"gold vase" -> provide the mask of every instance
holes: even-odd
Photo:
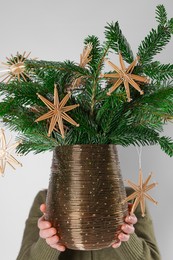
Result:
[[[70,249],[85,250],[94,250],[109,247],[113,242],[117,241],[117,236],[123,223],[124,217],[128,214],[127,204],[122,204],[122,201],[126,196],[125,190],[120,172],[117,150],[115,145],[110,145],[89,144],[85,145],[59,146],[54,151],[49,185],[46,202],[47,206],[46,219],[50,221],[57,230],[60,238],[60,242]]]

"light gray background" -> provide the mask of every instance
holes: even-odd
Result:
[[[47,60],[63,60],[67,59],[79,61],[79,55],[83,48],[83,39],[89,34],[93,34],[98,36],[103,40],[103,33],[106,22],[119,20],[120,25],[132,48],[135,53],[140,42],[144,38],[151,28],[156,26],[155,17],[155,8],[157,4],[164,4],[168,12],[169,17],[173,16],[173,0],[161,1],[155,1],[147,0],[143,1],[135,0],[130,1],[126,0],[117,1],[115,0],[100,1],[88,0],[65,1],[52,0],[48,1],[42,0],[35,0],[26,1],[22,0],[10,1],[4,1],[0,0],[0,32],[1,36],[0,47],[0,61],[4,61],[6,56],[17,52],[32,51],[32,57],[36,57]],[[23,163],[23,168],[18,168],[15,172],[8,167],[4,178],[0,178],[0,259],[5,260],[15,260],[19,249],[22,237],[24,227],[24,223],[34,197],[38,190],[47,187],[49,178],[51,159],[52,154],[48,152],[47,153],[36,155],[30,154],[24,157],[17,158]],[[155,172],[153,180],[160,182],[158,187],[150,193],[160,202],[157,207],[148,203],[150,208],[154,223],[155,231],[163,260],[171,260],[173,240],[172,233],[172,220],[173,212],[172,203],[173,159],[164,154],[157,145],[152,147],[144,147],[142,155],[142,165],[145,178],[150,171]],[[130,147],[126,148],[118,147],[122,172],[124,179],[130,178],[133,181],[137,181],[138,171],[138,157],[135,147]],[[158,58],[164,63],[173,63],[173,50],[171,42]],[[165,133],[173,137],[173,125],[169,124],[165,129]],[[9,138],[11,134],[7,131]]]

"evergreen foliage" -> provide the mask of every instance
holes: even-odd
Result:
[[[156,8],[156,20],[160,25],[165,26],[167,22],[167,13],[165,7],[162,5],[158,5]]]
[[[166,44],[170,41],[173,30],[173,18],[168,20],[166,11],[163,5],[159,5],[156,9],[156,19],[159,24],[156,29],[152,29],[139,46],[138,53],[140,57],[139,63],[134,69],[133,74],[143,76],[147,76],[151,79],[149,83],[141,83],[140,86],[145,94],[141,96],[135,89],[130,87],[132,102],[127,102],[125,89],[123,84],[113,92],[111,96],[106,95],[109,88],[115,83],[115,79],[103,78],[99,76],[104,70],[105,59],[111,51],[117,54],[121,52],[124,60],[129,64],[133,62],[134,56],[129,44],[122,32],[119,26],[118,22],[107,24],[105,28],[105,41],[102,45],[96,36],[88,36],[84,41],[85,46],[91,42],[92,48],[90,55],[90,60],[87,65],[83,67],[73,61],[67,60],[63,62],[36,60],[30,60],[28,59],[24,61],[26,71],[29,76],[25,80],[21,77],[20,81],[16,78],[11,79],[9,83],[0,83],[0,94],[2,97],[0,104],[0,116],[4,124],[18,133],[18,138],[24,141],[18,148],[18,152],[25,154],[31,151],[38,153],[45,151],[54,149],[57,145],[65,145],[95,143],[106,144],[118,144],[123,146],[134,145],[148,145],[159,144],[162,150],[172,157],[173,153],[173,140],[169,137],[162,136],[163,127],[167,121],[173,119],[173,88],[172,84],[173,74],[173,64],[162,64],[158,61],[153,61],[154,56],[162,51]],[[53,131],[50,137],[46,136],[50,121],[46,120],[36,123],[35,120],[42,115],[48,112],[48,108],[44,104],[38,97],[37,92],[53,103],[54,101],[54,84],[57,84],[59,97],[61,101],[68,91],[71,91],[71,97],[66,105],[79,104],[79,107],[68,112],[68,115],[74,119],[80,126],[76,127],[64,121],[65,129],[65,138],[62,138],[60,132]],[[72,86],[75,81],[80,79],[79,85],[73,89]]]
[[[140,62],[143,66],[144,65],[151,62],[153,58],[156,54],[160,53],[169,42],[171,38],[171,34],[173,33],[172,26],[172,17],[171,20],[167,20],[167,14],[165,9],[163,5],[158,5],[156,8],[156,19],[159,23],[157,28],[156,29],[152,29],[139,46],[138,50],[138,54],[140,57]]]
[[[124,35],[123,35],[118,22],[114,23],[113,22],[104,27],[106,28],[105,33],[106,40],[110,47],[113,51],[118,54],[121,50],[121,52],[123,56],[125,61],[129,63],[131,63],[134,59],[133,53],[131,49],[130,45]]]

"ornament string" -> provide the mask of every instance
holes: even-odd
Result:
[[[142,146],[140,146],[136,147],[136,148],[138,155],[139,169],[142,169]]]

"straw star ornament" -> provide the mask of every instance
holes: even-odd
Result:
[[[92,56],[90,55],[93,47],[92,44],[93,43],[88,43],[84,48],[82,54],[80,54],[80,61],[79,66],[82,68],[86,68],[86,67],[91,60],[92,60]],[[83,77],[84,76],[81,76],[77,78],[72,82],[72,87],[70,88],[74,89],[77,88],[81,85]]]
[[[2,81],[3,83],[5,80],[7,84],[12,78],[17,78],[19,82],[21,78],[23,78],[25,82],[27,77],[29,78],[29,76],[26,72],[25,70],[25,66],[24,61],[29,57],[30,53],[26,54],[26,52],[23,53],[23,54],[19,54],[18,51],[16,56],[11,55],[11,57],[10,58],[6,57],[7,61],[7,63],[2,62],[2,64],[6,66],[8,68],[0,72],[6,72],[0,77],[5,77]]]
[[[130,96],[130,85],[138,91],[141,95],[144,94],[143,90],[140,88],[138,83],[136,83],[136,81],[141,82],[148,83],[148,79],[146,77],[133,74],[132,73],[133,70],[137,63],[139,59],[139,56],[137,56],[135,60],[126,68],[125,65],[124,61],[122,57],[121,53],[119,53],[119,59],[121,68],[118,67],[110,61],[106,59],[106,61],[110,67],[111,66],[114,69],[116,73],[105,74],[101,74],[101,77],[108,78],[113,78],[117,79],[117,80],[113,86],[111,87],[107,93],[107,95],[112,95],[110,94],[114,91],[123,83],[125,88],[128,102],[129,102],[132,100]]]
[[[49,138],[53,130],[59,131],[56,129],[56,125],[58,122],[58,126],[63,139],[65,137],[64,132],[64,130],[63,119],[71,124],[76,126],[78,127],[79,125],[65,112],[67,112],[74,109],[80,105],[78,104],[67,106],[65,106],[71,95],[70,93],[66,94],[66,95],[59,103],[59,100],[57,88],[55,84],[54,91],[54,103],[51,102],[39,94],[37,94],[38,96],[42,101],[49,109],[50,111],[36,119],[35,122],[37,122],[51,118],[48,133]]]
[[[88,63],[92,60],[92,56],[90,56],[90,54],[92,50],[93,46],[92,47],[92,43],[89,43],[84,47],[83,52],[80,56],[80,62],[79,66],[83,68],[85,68]]]
[[[0,174],[2,174],[3,176],[6,166],[6,164],[10,165],[13,169],[15,169],[14,165],[18,165],[22,166],[22,164],[15,159],[11,154],[10,152],[16,148],[21,142],[20,141],[15,143],[11,145],[7,144],[5,134],[3,129],[1,129],[0,132]]]
[[[153,183],[148,185],[149,182],[151,178],[152,174],[149,175],[147,179],[143,182],[143,178],[142,169],[139,169],[139,181],[138,185],[135,184],[129,180],[128,181],[129,186],[133,188],[135,192],[128,196],[127,198],[123,200],[123,203],[127,202],[131,200],[135,199],[134,203],[131,210],[130,214],[133,214],[137,207],[140,202],[140,205],[143,218],[145,215],[145,199],[147,199],[151,201],[152,202],[157,205],[158,204],[147,192],[156,186],[159,183]]]

